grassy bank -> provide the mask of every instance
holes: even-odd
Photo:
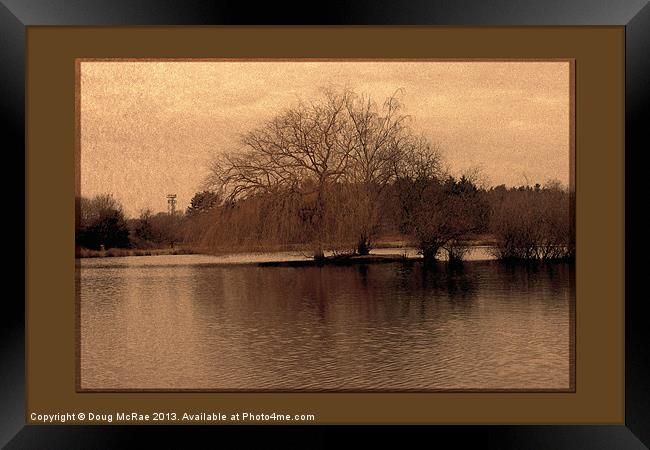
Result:
[[[142,256],[178,255],[197,254],[198,252],[190,248],[182,247],[177,248],[142,249],[113,248],[106,250],[95,250],[84,248],[77,249],[76,254],[76,258],[88,258],[111,257]]]

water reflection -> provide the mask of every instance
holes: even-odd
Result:
[[[341,267],[278,267],[190,265],[85,266],[82,260],[80,288],[81,304],[81,388],[214,389],[340,390],[405,389],[569,389],[570,323],[573,304],[573,269],[567,265],[543,267],[507,267],[493,261],[478,261],[451,268],[443,264],[425,268],[421,263],[364,265]]]

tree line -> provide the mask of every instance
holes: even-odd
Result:
[[[323,258],[326,252],[367,255],[384,236],[398,236],[417,248],[427,262],[447,254],[450,260],[462,260],[471,244],[487,235],[498,258],[505,259],[545,260],[572,258],[574,254],[573,196],[557,182],[511,188],[482,186],[475,173],[453,176],[446,166],[441,149],[414,131],[397,94],[378,104],[367,96],[344,90],[326,92],[320,99],[288,108],[241,137],[239,149],[220,153],[212,165],[204,190],[196,194],[186,212],[178,216],[143,214],[128,225],[115,204],[102,214],[82,212],[79,245],[99,245],[96,237],[107,223],[124,224],[127,230],[119,232],[104,245],[138,245],[179,241],[211,252],[245,250],[299,249],[317,259]],[[107,200],[81,200],[82,208],[101,210]]]

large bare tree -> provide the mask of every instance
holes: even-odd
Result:
[[[226,205],[242,208],[236,220],[238,230],[248,230],[248,235],[268,241],[278,236],[291,236],[294,242],[309,242],[315,258],[322,258],[326,249],[335,250],[346,248],[359,254],[368,254],[380,229],[389,186],[397,186],[407,228],[427,256],[450,239],[446,233],[431,228],[442,224],[446,211],[443,196],[434,195],[443,175],[441,153],[425,139],[414,135],[396,94],[379,104],[367,96],[346,90],[339,92],[328,91],[320,101],[300,104],[283,112],[241,138],[241,150],[220,155],[213,164],[208,186],[220,194]],[[302,230],[305,239],[296,238],[296,230]],[[254,212],[264,212],[266,221]],[[285,225],[291,228],[291,232],[281,228]]]

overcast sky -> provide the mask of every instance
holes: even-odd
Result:
[[[323,87],[343,87],[367,94],[380,102],[400,88],[406,113],[412,116],[414,128],[442,148],[450,168],[456,173],[478,165],[491,185],[513,185],[541,183],[555,177],[567,186],[569,179],[569,92],[569,62],[347,62],[333,61],[311,62],[255,62],[207,61],[125,62],[81,62],[81,194],[86,196],[110,192],[123,204],[127,215],[137,216],[142,208],[166,211],[166,193],[178,194],[178,208],[184,210],[206,176],[209,163],[216,152],[236,151],[239,147],[238,136],[300,100],[310,100],[321,94]]]

